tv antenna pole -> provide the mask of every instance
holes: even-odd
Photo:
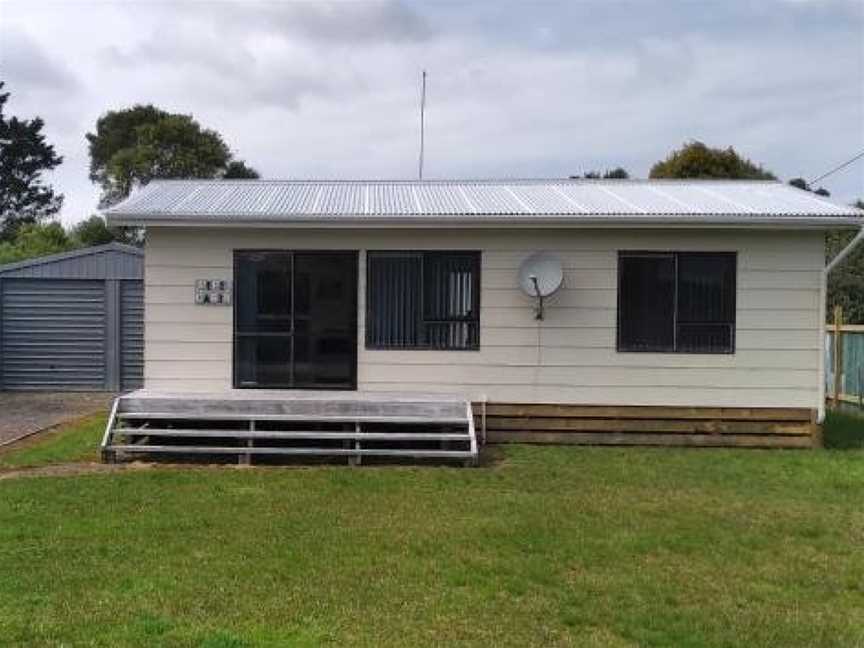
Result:
[[[421,101],[420,106],[420,140],[419,163],[419,179],[423,180],[424,152],[424,138],[425,120],[426,82],[427,72],[423,69],[422,74]]]

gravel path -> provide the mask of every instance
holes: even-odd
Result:
[[[102,392],[67,393],[49,392],[0,392],[0,447],[49,427],[107,409],[114,398],[114,394]]]

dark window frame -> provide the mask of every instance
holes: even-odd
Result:
[[[358,342],[359,336],[358,323],[359,281],[359,251],[350,249],[256,248],[234,248],[232,252],[232,332],[231,352],[232,370],[232,385],[233,389],[256,390],[315,390],[356,391],[358,383]],[[350,383],[343,386],[310,386],[298,385],[295,380],[294,352],[295,320],[294,314],[295,298],[295,285],[294,281],[295,257],[299,255],[322,256],[337,254],[351,257],[353,265],[353,277],[354,281],[352,318],[349,324],[352,331],[352,337],[350,365]],[[238,286],[239,267],[243,256],[248,254],[283,255],[290,257],[290,272],[291,329],[287,334],[283,332],[263,333],[240,332],[238,329],[239,309]],[[256,385],[243,383],[240,379],[240,362],[239,346],[241,337],[282,337],[291,339],[290,382],[282,384]]]
[[[479,351],[481,347],[480,335],[481,319],[481,290],[482,252],[478,250],[392,250],[366,250],[365,321],[365,349],[370,350],[403,351],[443,351],[447,352],[472,351]],[[371,339],[373,314],[370,300],[372,264],[370,260],[376,256],[385,257],[418,258],[420,269],[420,290],[418,298],[419,312],[418,324],[421,329],[421,337],[426,337],[422,330],[428,324],[435,324],[455,322],[467,322],[476,326],[475,343],[465,346],[433,346],[428,344],[406,345],[377,344]],[[425,259],[428,255],[445,257],[451,255],[471,257],[474,263],[472,287],[475,316],[471,317],[440,319],[426,319],[425,314],[426,309],[425,288]]]
[[[646,250],[627,250],[618,252],[617,279],[616,349],[617,353],[648,353],[702,355],[732,355],[736,353],[737,316],[738,252],[730,251]],[[696,350],[679,348],[678,342],[679,332],[679,302],[678,297],[680,281],[679,262],[681,256],[692,257],[720,257],[731,259],[733,270],[731,281],[731,321],[710,323],[705,324],[730,326],[730,339],[728,348],[712,350],[704,349]],[[673,257],[674,262],[674,305],[672,312],[673,346],[668,349],[647,349],[629,348],[622,342],[623,303],[623,276],[621,260],[627,258]],[[685,324],[693,325],[698,323],[690,322]]]

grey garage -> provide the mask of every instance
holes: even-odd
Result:
[[[116,243],[111,243],[0,266],[0,389],[16,390],[123,391],[140,387],[143,381],[143,251],[135,247]]]

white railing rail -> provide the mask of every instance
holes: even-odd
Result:
[[[100,447],[102,451],[107,451],[110,444],[112,432],[114,427],[119,403],[121,397],[114,398],[114,400],[106,426],[102,441]]]

